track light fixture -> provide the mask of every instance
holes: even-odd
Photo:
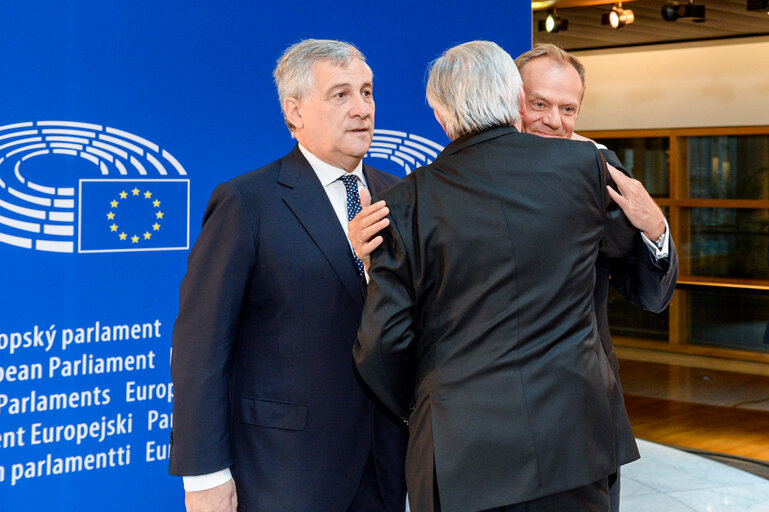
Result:
[[[663,5],[661,12],[663,19],[667,21],[675,21],[680,18],[692,18],[692,21],[697,22],[705,22],[705,11],[706,9],[704,4],[699,4],[695,5],[692,0],[687,3],[680,3],[675,1],[667,2]]]
[[[769,0],[747,0],[747,10],[765,10],[769,15]]]
[[[538,25],[538,31],[545,31],[551,33],[556,33],[560,31],[566,31],[568,27],[568,20],[560,18],[557,14],[556,9],[548,10],[548,16],[543,20],[539,20]]]
[[[613,6],[611,11],[603,13],[601,20],[602,25],[608,25],[614,29],[619,29],[634,22],[634,15],[631,9],[622,9],[622,1]]]

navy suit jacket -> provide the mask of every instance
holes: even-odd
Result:
[[[205,213],[202,231],[189,256],[188,270],[181,287],[180,311],[174,328],[171,372],[175,388],[174,419],[169,471],[176,475],[199,475],[231,467],[237,487],[240,510],[272,512],[345,511],[355,495],[367,459],[373,451],[380,487],[390,511],[403,511],[405,502],[403,467],[407,434],[398,421],[377,405],[355,371],[351,353],[363,304],[360,281],[346,237],[321,184],[297,146],[288,156],[216,187]],[[382,191],[397,179],[365,165],[364,173],[372,192]]]
[[[669,253],[667,258],[657,261],[643,241],[639,231],[636,242],[636,248],[632,256],[625,258],[608,258],[600,254],[596,266],[595,306],[599,330],[603,344],[615,372],[618,377],[618,364],[609,329],[607,308],[608,290],[610,284],[633,304],[645,310],[657,313],[662,312],[669,304],[674,294],[678,271],[678,257],[672,235],[669,236]],[[616,154],[607,150],[601,150],[607,162],[632,177],[631,173],[624,169]]]

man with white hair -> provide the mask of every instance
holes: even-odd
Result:
[[[596,264],[596,281],[594,291],[595,308],[600,337],[616,378],[619,383],[619,366],[609,328],[607,306],[610,284],[635,305],[647,311],[660,312],[667,307],[674,294],[678,268],[677,252],[663,214],[640,182],[622,174],[616,168],[625,172],[615,154],[601,145],[602,156],[617,168],[610,167],[610,172],[616,180],[621,194],[609,191],[637,230],[635,254],[625,258],[609,258],[599,254]],[[574,127],[581,110],[585,87],[585,68],[577,58],[552,44],[538,44],[535,48],[519,56],[515,61],[523,81],[526,100],[526,114],[523,120],[523,131],[543,137],[588,140],[574,133]],[[365,209],[350,224],[349,236],[359,258],[366,262],[370,253],[381,241],[381,237],[374,237],[374,233],[384,228],[389,221],[385,217],[388,211],[382,201]],[[619,470],[609,478],[611,511],[618,512],[620,502],[620,481]],[[620,415],[619,428],[623,428],[626,424]]]
[[[524,96],[520,76],[511,57],[494,43],[476,40],[450,49],[432,64],[427,87],[428,102],[451,141],[431,165],[420,168],[382,195],[391,213],[379,247],[371,254],[370,281],[354,355],[360,374],[387,406],[409,422],[410,437],[405,471],[412,511],[608,511],[608,477],[620,465],[634,460],[634,443],[618,385],[600,341],[593,308],[593,272],[598,251],[608,256],[625,256],[633,251],[635,230],[607,196],[605,164],[595,145],[521,134]]]
[[[393,176],[361,164],[373,137],[375,108],[371,70],[356,47],[339,41],[309,39],[289,47],[278,62],[274,76],[286,124],[298,144],[286,157],[217,186],[206,210],[202,230],[190,254],[187,273],[181,287],[180,311],[174,327],[171,369],[175,391],[169,472],[183,476],[188,512],[361,512],[404,511],[405,485],[403,474],[406,432],[399,421],[378,404],[356,374],[351,355],[363,303],[360,287],[361,268],[345,237],[348,220],[355,215],[359,187],[381,191],[396,181]]]

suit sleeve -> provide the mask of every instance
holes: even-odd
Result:
[[[640,239],[639,232],[635,246],[635,253],[632,257],[624,258],[611,258],[610,263],[610,273],[612,286],[625,296],[631,303],[646,310],[654,312],[661,312],[667,307],[674,294],[678,271],[678,258],[672,235],[669,239],[669,253],[667,258],[656,260],[646,246]],[[632,178],[632,173],[625,168],[615,153],[609,150],[600,150],[607,162]]]
[[[169,462],[169,473],[181,476],[208,474],[233,465],[230,444],[230,380],[233,356],[243,302],[255,258],[255,240],[254,225],[239,193],[233,185],[226,183],[219,186],[214,192],[205,213],[202,230],[189,256],[187,273],[181,285],[179,314],[174,326],[171,371],[175,394],[173,406],[174,421]]]
[[[612,286],[625,296],[632,303],[650,312],[661,312],[667,307],[674,294],[678,271],[678,260],[676,248],[671,237],[668,257],[656,260],[643,242],[639,240],[636,244],[636,256],[632,258],[614,258],[610,260],[610,273]]]
[[[384,243],[372,253],[368,289],[357,340],[353,348],[354,359],[360,374],[366,383],[384,404],[399,417],[406,419],[413,392],[414,382],[414,370],[411,354],[411,345],[414,340],[414,296],[408,251],[397,225],[391,217],[391,224],[382,234]]]
[[[600,151],[606,162],[608,164],[613,166],[631,178],[634,177],[631,171],[625,169],[622,163],[616,153],[608,149],[601,149]]]
[[[604,206],[604,233],[599,248],[599,252],[608,257],[624,257],[633,255],[635,247],[635,239],[638,231],[629,221],[621,209],[610,197],[605,187],[610,186],[616,190],[616,186],[610,178],[603,154],[593,146],[596,156],[601,186],[601,196]]]

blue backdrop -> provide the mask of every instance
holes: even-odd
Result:
[[[0,501],[2,510],[47,511],[116,510],[183,511],[182,481],[167,475],[167,444],[171,417],[169,360],[172,328],[188,250],[198,234],[203,210],[214,185],[285,155],[294,146],[284,125],[271,76],[276,59],[289,44],[306,37],[349,40],[365,53],[374,72],[377,132],[368,163],[400,175],[431,159],[447,141],[423,98],[426,65],[447,47],[472,39],[494,40],[515,56],[531,46],[531,14],[528,2],[493,1],[489,2],[351,2],[141,1],[103,1],[6,2],[0,22],[0,259],[3,268],[0,298]]]

